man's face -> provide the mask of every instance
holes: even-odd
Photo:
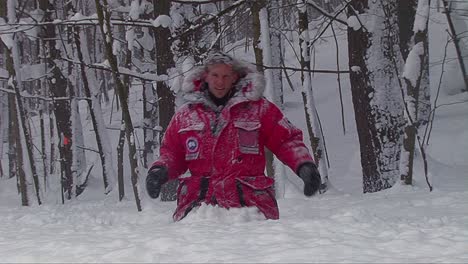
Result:
[[[233,70],[231,65],[223,64],[216,64],[208,67],[207,74],[205,80],[208,84],[208,89],[215,97],[220,98],[224,97],[232,88],[234,83],[237,81],[238,76]]]

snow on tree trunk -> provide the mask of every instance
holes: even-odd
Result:
[[[412,184],[413,174],[413,166],[415,151],[415,145],[417,133],[417,126],[419,102],[419,90],[422,85],[426,65],[428,64],[428,45],[427,28],[428,24],[430,0],[419,0],[415,19],[413,31],[414,31],[414,45],[411,49],[406,60],[404,71],[402,75],[406,83],[407,90],[405,96],[406,110],[405,115],[406,119],[405,134],[403,141],[403,149],[401,157],[401,180],[408,185]]]
[[[324,150],[323,137],[318,120],[318,114],[316,109],[311,80],[311,76],[310,71],[311,67],[310,52],[310,46],[309,48],[310,41],[308,25],[308,16],[306,4],[306,1],[302,0],[297,1],[298,6],[299,28],[299,38],[301,66],[302,96],[306,121],[310,142],[314,156],[315,162],[321,174],[322,179],[322,184],[321,189],[326,189],[328,182],[328,169]]]
[[[4,140],[7,129],[8,120],[7,113],[8,115],[7,102],[8,94],[1,92],[0,91],[1,96],[0,97],[0,179],[4,175],[2,163],[4,150],[3,151],[4,144]],[[4,65],[0,65],[1,68]]]
[[[402,66],[402,61],[398,48],[398,30],[396,20],[396,0],[388,1],[361,1],[353,0],[348,10],[348,47],[351,89],[361,154],[361,163],[363,174],[363,193],[379,191],[391,187],[399,177],[399,170],[400,150],[402,141],[401,134],[404,122],[403,113],[403,104],[396,67],[400,70]]]
[[[416,11],[418,0],[408,0],[406,1],[398,1],[398,20],[399,28],[400,48],[404,62],[408,58],[409,51],[414,44],[413,35],[413,26],[415,22],[417,12]],[[429,121],[429,119],[431,108],[430,96],[429,77],[429,61],[425,60],[426,64],[421,69],[422,71],[418,97],[417,117],[416,124],[418,126],[425,124]]]

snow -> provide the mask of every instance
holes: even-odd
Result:
[[[356,16],[349,16],[347,20],[347,23],[349,27],[354,28],[352,29],[356,31],[359,30],[361,28],[361,24]]]
[[[172,23],[172,18],[166,15],[159,15],[152,23],[154,27],[158,27],[160,26],[164,28],[168,28]]]
[[[426,28],[427,19],[429,15],[429,1],[427,0],[419,0],[418,3],[416,14],[415,22],[413,28],[413,32],[423,32]]]
[[[424,42],[420,42],[415,45],[412,48],[408,56],[407,60],[405,64],[404,69],[402,76],[410,81],[412,86],[415,87],[418,79],[420,75],[421,63],[421,61],[420,56],[424,54]]]
[[[279,199],[280,220],[265,220],[252,208],[225,210],[217,207],[203,206],[193,211],[182,221],[174,223],[171,218],[176,202],[164,202],[149,199],[144,192],[144,180],[140,180],[143,211],[137,212],[130,188],[126,187],[127,197],[118,203],[117,187],[107,196],[103,195],[102,182],[99,173],[90,177],[89,185],[82,195],[62,205],[59,197],[53,195],[60,187],[57,175],[51,175],[49,188],[42,205],[33,204],[29,207],[21,207],[16,188],[16,179],[0,178],[0,248],[1,262],[54,262],[58,263],[109,262],[171,262],[296,263],[315,262],[432,263],[439,262],[468,263],[468,124],[466,114],[468,110],[468,93],[451,93],[449,88],[459,84],[453,79],[444,79],[439,99],[427,150],[430,180],[435,189],[430,193],[425,182],[420,153],[416,154],[414,186],[405,186],[398,183],[392,188],[378,193],[362,194],[362,182],[359,148],[350,94],[349,77],[342,76],[347,134],[342,133],[336,84],[336,75],[316,74],[312,77],[314,94],[324,130],[331,166],[329,172],[331,187],[326,193],[308,198],[302,195],[300,179],[288,169],[284,197]],[[285,112],[289,119],[306,133],[299,89],[285,89]],[[331,68],[336,63],[334,49],[327,48],[326,42],[323,47],[318,47],[316,65]],[[441,33],[434,42],[435,34],[431,34],[431,62],[441,61],[445,39]],[[436,94],[441,65],[432,63],[431,72],[432,95]],[[340,36],[341,69],[347,67],[345,36]],[[136,106],[142,91],[133,88],[130,92],[130,106]],[[435,32],[444,32],[440,23],[434,18],[434,26],[428,27]],[[109,133],[109,146],[116,144],[115,132]],[[103,106],[103,113],[107,118],[112,109]],[[132,109],[132,113],[142,118],[141,109]],[[6,172],[7,157],[3,154],[2,164]],[[92,133],[88,133],[85,142],[94,141]],[[87,159],[94,161],[97,157],[90,153]],[[286,61],[294,60],[290,52]],[[139,145],[137,133],[134,142]],[[89,121],[82,124],[90,128]],[[114,113],[114,118],[119,118],[119,114]]]

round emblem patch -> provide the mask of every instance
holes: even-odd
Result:
[[[188,152],[193,153],[198,151],[199,145],[197,138],[191,137],[187,139],[186,144],[186,145]]]

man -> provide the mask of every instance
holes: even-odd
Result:
[[[262,97],[264,86],[263,76],[247,65],[221,52],[212,52],[205,61],[203,67],[194,70],[186,79],[182,88],[182,104],[171,120],[162,142],[159,159],[155,161],[148,172],[146,185],[149,196],[155,199],[159,196],[161,185],[170,180],[179,178],[180,182],[177,192],[177,207],[173,216],[175,221],[182,219],[194,208],[204,203],[225,208],[256,207],[268,219],[279,219],[279,212],[273,188],[275,179],[265,176],[265,156],[264,147],[268,148],[284,163],[297,173],[304,182],[304,194],[309,197],[317,191],[321,182],[319,173],[312,157],[302,140],[302,132],[291,124],[284,116],[277,106]],[[190,176],[183,175],[189,169]]]

